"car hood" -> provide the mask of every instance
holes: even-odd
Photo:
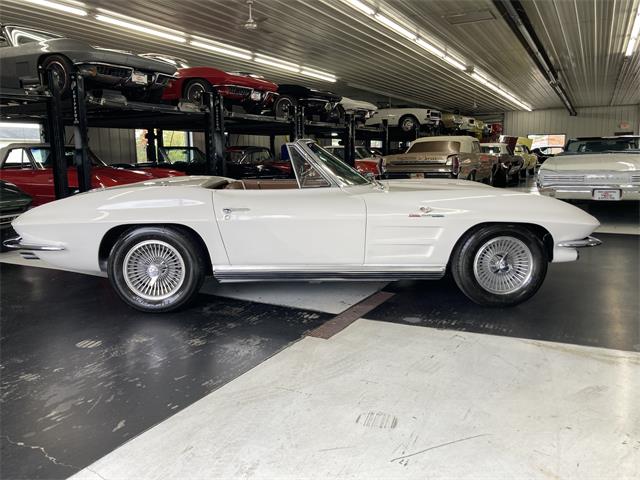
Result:
[[[213,84],[220,85],[234,85],[246,87],[264,91],[269,91],[274,92],[278,90],[278,85],[263,79],[256,78],[249,75],[236,74],[230,73],[210,67],[190,67],[177,69],[179,78],[204,78]]]
[[[345,111],[354,110],[361,110],[376,111],[379,109],[374,104],[364,101],[357,100],[351,99],[347,97],[342,97],[342,100],[340,102]]]
[[[541,167],[541,170],[557,172],[583,170],[589,171],[594,170],[621,171],[629,171],[640,170],[640,154],[630,153],[606,153],[604,154],[581,154],[561,155],[548,158]]]
[[[142,170],[133,170],[109,167],[93,167],[91,171],[94,178],[94,182],[105,187],[109,187],[118,185],[134,183],[154,179],[156,176]]]
[[[476,190],[482,195],[486,195],[488,191],[498,194],[505,191],[478,182],[455,179],[402,179],[400,180],[387,180],[382,182],[390,192],[405,192],[431,190],[453,191],[458,190],[466,192]]]
[[[108,49],[100,47],[93,46],[86,42],[78,40],[65,38],[58,38],[39,42],[43,51],[52,52],[60,52],[70,57],[74,63],[91,62],[101,62],[157,72],[172,75],[176,72],[176,68],[168,63],[143,57],[126,51]]]

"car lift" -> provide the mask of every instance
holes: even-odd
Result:
[[[70,192],[67,174],[68,167],[64,152],[65,140],[65,126],[73,126],[75,151],[74,160],[79,179],[78,190],[82,192],[91,189],[91,165],[88,153],[88,127],[140,129],[147,129],[147,154],[150,161],[157,161],[157,146],[162,146],[162,130],[204,131],[207,170],[210,174],[225,175],[225,133],[269,136],[271,151],[275,154],[275,137],[279,135],[288,136],[293,140],[312,136],[318,138],[330,138],[337,133],[345,147],[345,161],[353,166],[355,162],[355,139],[364,140],[368,146],[371,139],[383,140],[383,152],[388,149],[388,128],[357,127],[354,115],[347,115],[344,124],[308,121],[304,116],[304,107],[296,107],[292,118],[287,119],[258,115],[224,111],[222,98],[216,91],[206,95],[203,109],[190,104],[178,106],[125,101],[123,97],[106,95],[97,98],[86,92],[84,78],[78,74],[73,76],[70,99],[62,99],[55,72],[44,72],[48,87],[47,92],[42,94],[26,93],[22,90],[0,88],[0,119],[7,121],[33,122],[38,121],[43,124],[43,139],[50,144],[56,198],[63,198],[75,192]]]

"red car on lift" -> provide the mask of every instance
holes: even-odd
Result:
[[[163,92],[162,100],[176,103],[181,100],[187,101],[198,104],[202,103],[204,93],[216,89],[224,99],[225,108],[232,110],[232,105],[240,105],[247,113],[258,114],[271,109],[277,95],[278,85],[268,81],[257,75],[243,72],[227,72],[211,67],[189,67],[185,60],[160,54],[143,54],[144,57],[167,62],[175,66],[179,67],[177,73]]]
[[[0,149],[0,179],[14,184],[33,198],[33,207],[55,200],[52,165],[49,145],[41,144],[13,143]],[[109,187],[145,181],[150,179],[184,175],[184,173],[174,170],[162,168],[151,168],[143,170],[130,170],[108,166],[89,150],[88,155],[92,165],[91,172],[91,188]],[[68,183],[71,191],[77,191],[79,183],[76,169],[73,162],[75,150],[73,146],[65,146],[65,156],[68,167]]]

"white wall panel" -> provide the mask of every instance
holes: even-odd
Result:
[[[536,110],[532,112],[514,111],[504,113],[504,131],[505,135],[524,136],[531,134],[564,134],[568,137],[587,136],[601,136],[612,135],[617,132],[624,131],[632,131],[636,134],[640,133],[640,105],[627,105],[625,106],[599,107],[586,107],[577,109],[578,115],[574,117],[569,116],[566,110],[560,109]],[[620,126],[626,122],[631,126],[627,129]]]

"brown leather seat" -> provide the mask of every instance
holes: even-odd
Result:
[[[226,189],[237,189],[242,190],[246,189],[246,188],[242,180],[235,180],[237,181],[230,182],[223,188]]]

